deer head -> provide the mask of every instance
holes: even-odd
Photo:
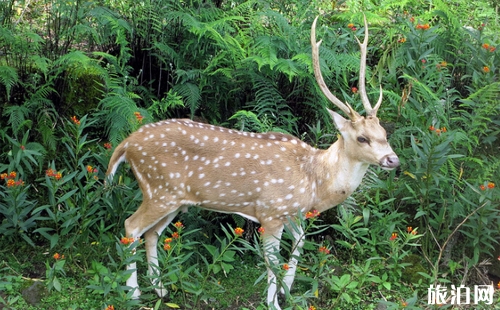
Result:
[[[360,90],[367,115],[363,117],[332,95],[324,83],[319,66],[318,43],[315,42],[315,19],[311,33],[314,69],[317,80],[324,94],[348,116],[349,120],[329,110],[335,124],[342,136],[327,150],[316,149],[292,136],[275,133],[248,133],[181,119],[168,120],[143,126],[117,146],[110,160],[107,173],[111,178],[122,161],[128,161],[143,193],[143,202],[137,211],[125,221],[126,237],[138,238],[145,234],[149,273],[153,276],[158,275],[157,243],[159,235],[178,213],[193,205],[219,212],[238,214],[260,224],[264,230],[264,250],[268,264],[278,264],[276,254],[279,249],[282,232],[285,225],[290,225],[290,219],[314,210],[321,212],[341,203],[356,189],[370,164],[389,169],[398,166],[399,160],[387,142],[385,130],[380,126],[376,113],[382,101],[381,97],[373,110],[369,104],[364,84],[364,72],[360,73]],[[290,289],[293,281],[300,249],[303,243],[303,232],[300,227],[292,230],[295,245],[282,288]],[[268,303],[280,310],[276,292],[280,286],[271,268],[268,268]],[[133,296],[139,297],[136,265],[131,263],[127,268],[133,270],[126,284],[134,291]],[[365,70],[368,30],[365,24],[365,38],[362,45],[361,70]],[[153,280],[159,297],[167,293],[159,280]]]
[[[380,94],[376,105],[373,109],[367,95],[365,84],[366,74],[366,63],[368,39],[368,27],[366,17],[364,17],[365,29],[365,36],[362,44],[357,37],[356,39],[361,49],[359,81],[358,89],[367,117],[363,117],[353,109],[349,103],[344,103],[340,100],[328,89],[321,73],[319,59],[319,48],[322,41],[316,42],[316,37],[315,30],[318,17],[315,18],[311,28],[311,39],[313,66],[316,79],[321,90],[328,100],[334,104],[348,116],[350,120],[347,120],[335,112],[328,110],[337,128],[340,132],[344,140],[345,148],[351,157],[368,164],[378,165],[384,169],[393,169],[399,165],[399,159],[392,150],[387,141],[385,129],[379,124],[379,120],[376,115],[379,108],[382,102],[383,96],[382,88],[380,85]]]

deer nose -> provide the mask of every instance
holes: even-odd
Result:
[[[401,164],[400,163],[398,156],[396,154],[392,154],[384,157],[381,162],[381,167],[383,168],[387,168],[392,169],[397,167]]]

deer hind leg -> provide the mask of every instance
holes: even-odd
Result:
[[[267,264],[268,280],[268,291],[267,302],[270,309],[281,310],[280,306],[279,306],[277,293],[278,289],[277,277],[273,271],[273,266],[275,269],[279,267],[279,260],[277,254],[279,253],[282,231],[283,227],[281,227],[273,234],[269,234],[266,228],[264,228],[266,232],[263,243],[264,249],[264,253]]]
[[[156,206],[151,206],[149,201],[143,201],[143,202],[137,211],[125,221],[125,226],[126,236],[137,239],[150,230],[154,232],[147,235],[154,240],[153,241],[157,241],[158,236],[155,237],[156,231],[163,230],[169,222],[167,222],[168,218],[171,221],[177,213],[177,208],[160,208]],[[132,271],[129,278],[127,279],[126,284],[133,291],[132,298],[135,299],[139,298],[141,293],[139,289],[136,262],[127,265],[126,269]],[[150,255],[156,257],[156,266],[158,266],[156,249],[152,251],[148,249],[153,242],[147,242],[146,248],[148,255],[148,262],[151,262]],[[155,243],[154,242],[156,248],[156,242]]]
[[[294,279],[297,267],[298,262],[301,252],[301,250],[304,244],[304,238],[305,238],[303,229],[300,224],[289,223],[287,226],[291,232],[293,237],[291,258],[288,264],[289,268],[286,273],[284,277],[284,287],[282,287],[280,292],[285,295],[285,290],[289,290],[287,291],[290,292]]]

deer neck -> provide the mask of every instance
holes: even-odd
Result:
[[[314,208],[321,212],[330,208],[342,202],[355,191],[360,184],[369,166],[369,164],[358,161],[349,153],[345,146],[344,139],[341,137],[326,150],[319,153],[313,163],[314,167],[310,167],[315,170],[317,177],[317,191],[316,196],[318,200]]]

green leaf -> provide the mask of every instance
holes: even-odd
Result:
[[[60,292],[62,288],[61,285],[61,284],[57,277],[54,276],[52,283],[54,288],[58,291]]]

